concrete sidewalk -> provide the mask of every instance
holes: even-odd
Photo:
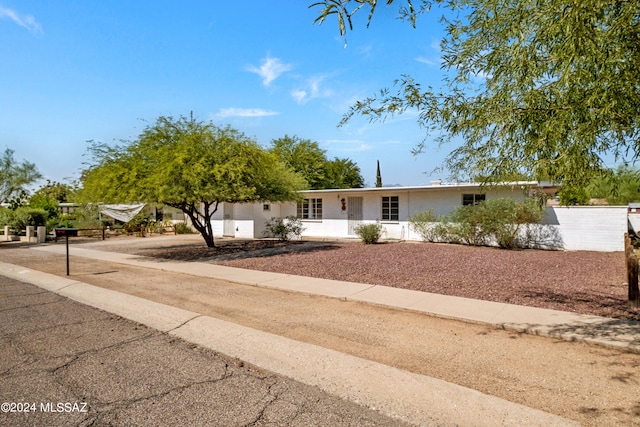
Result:
[[[440,317],[492,325],[496,327],[572,341],[579,341],[640,353],[640,322],[623,320],[545,309],[464,298],[382,286],[296,276],[292,275],[241,269],[202,262],[179,262],[154,259],[135,255],[103,251],[71,246],[70,255],[197,276],[221,279],[239,283],[363,302],[420,312]],[[62,254],[67,250],[61,245],[36,246],[32,249]]]

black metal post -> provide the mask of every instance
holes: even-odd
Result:
[[[66,275],[69,276],[69,238],[68,234],[65,233],[66,247]]]

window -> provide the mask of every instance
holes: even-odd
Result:
[[[462,204],[465,206],[468,205],[474,205],[482,201],[485,201],[485,194],[463,194]]]
[[[272,210],[270,208],[270,204],[266,203],[268,204],[263,204],[263,211],[268,211]]]
[[[399,196],[382,196],[382,221],[399,221]]]
[[[303,219],[322,219],[322,198],[312,198],[310,199],[305,199],[297,204],[297,217]]]

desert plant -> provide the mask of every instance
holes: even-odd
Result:
[[[475,246],[496,244],[502,248],[527,247],[531,246],[537,238],[530,225],[540,221],[544,213],[543,206],[537,198],[530,198],[521,203],[509,198],[500,198],[481,202],[476,205],[461,206],[448,216],[442,219],[433,229],[433,233],[438,240],[452,243],[461,243]]]
[[[409,223],[413,230],[417,232],[421,236],[424,241],[430,241],[432,242],[437,240],[438,236],[435,231],[436,231],[436,226],[434,223],[438,220],[432,210],[428,210],[421,212],[417,213],[409,217]]]
[[[193,229],[187,224],[183,222],[179,222],[175,224],[175,230],[176,234],[191,234],[193,233]]]
[[[14,211],[14,215],[13,224],[8,224],[13,226],[16,230],[24,230],[28,226],[45,226],[48,216],[47,211],[43,209],[37,208],[32,208],[25,206],[19,208]]]
[[[461,206],[449,215],[447,219],[449,235],[455,236],[454,240],[467,245],[478,246],[489,244],[490,231],[482,225],[488,224],[492,221],[491,212],[484,208],[483,202],[476,205],[471,205]]]
[[[300,219],[294,216],[288,216],[284,218],[272,218],[265,223],[266,229],[262,235],[275,237],[282,241],[287,241],[293,239],[299,239],[305,228],[304,228]]]
[[[383,233],[383,229],[382,225],[378,222],[375,223],[361,224],[355,227],[354,231],[360,238],[364,244],[374,244],[378,242]]]
[[[14,222],[14,219],[15,215],[13,210],[7,208],[4,208],[0,209],[0,227],[8,226],[12,227]]]

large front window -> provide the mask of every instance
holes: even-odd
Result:
[[[383,196],[382,199],[382,213],[381,217],[382,221],[399,221],[399,196]]]
[[[311,198],[309,199],[305,199],[297,204],[297,217],[303,219],[322,219],[322,198]]]

